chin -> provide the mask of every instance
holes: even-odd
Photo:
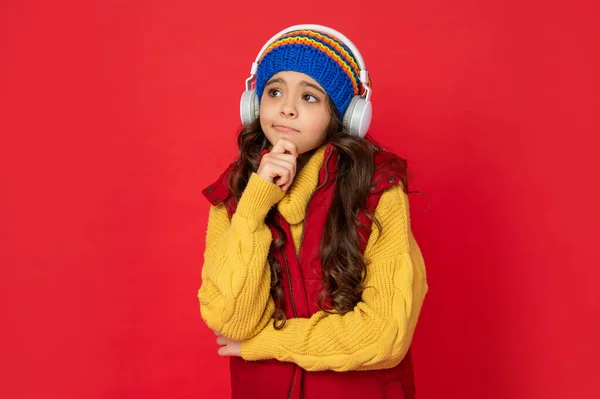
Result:
[[[298,146],[298,143],[295,136],[295,133],[290,133],[273,131],[270,135],[275,141],[280,138],[285,138],[293,142]]]

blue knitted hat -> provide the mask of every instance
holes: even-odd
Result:
[[[265,51],[259,63],[256,78],[256,91],[259,101],[262,97],[266,83],[275,74],[282,71],[295,71],[309,75],[319,83],[325,90],[342,116],[347,108],[353,96],[360,94],[362,89],[359,74],[360,69],[350,50],[344,44],[334,37],[314,30],[298,30],[283,35],[271,44]]]

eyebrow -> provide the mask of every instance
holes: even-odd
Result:
[[[320,91],[322,94],[326,95],[326,92],[318,86],[309,82],[303,81],[300,82],[300,83],[305,86],[311,87],[315,89],[316,90]]]
[[[301,85],[310,87],[315,89],[322,93],[324,95],[326,95],[326,93],[323,89],[316,85],[312,83],[303,80],[299,82]],[[271,84],[276,83],[286,84],[285,80],[281,78],[273,78],[269,80],[265,86],[265,87]]]

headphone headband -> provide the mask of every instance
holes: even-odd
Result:
[[[368,102],[371,96],[371,89],[368,84],[369,76],[362,56],[356,46],[344,35],[338,31],[322,25],[312,24],[302,24],[289,27],[272,36],[262,48],[259,52],[255,60],[252,65],[250,73],[251,75],[246,81],[246,90],[251,90],[251,83],[255,76],[258,69],[259,62],[263,54],[272,43],[273,43],[283,35],[290,32],[301,30],[313,30],[327,34],[332,36],[339,40],[350,49],[360,69],[359,78],[361,83],[365,90],[365,97]]]

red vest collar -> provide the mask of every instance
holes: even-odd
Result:
[[[395,154],[383,150],[379,150],[374,153],[374,163],[375,169],[371,183],[371,192],[376,193],[381,192],[397,183],[402,177],[405,172],[405,166],[404,161],[400,160]],[[229,198],[230,194],[229,185],[229,178],[234,169],[236,163],[234,162],[223,172],[217,180],[202,191],[203,194],[214,207]],[[325,144],[324,161],[319,173],[319,186],[325,180],[326,174],[329,180],[336,175],[337,169],[337,160],[338,150],[330,143]],[[264,149],[261,153],[261,158],[270,151]]]

